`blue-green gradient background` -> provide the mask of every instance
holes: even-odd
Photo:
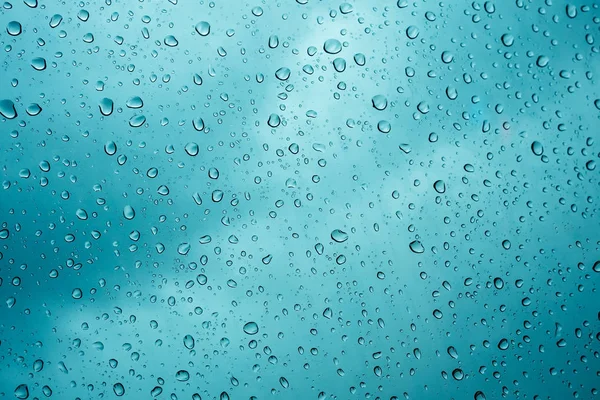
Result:
[[[594,399],[600,397],[599,203],[600,11],[598,2],[528,1],[354,1],[351,5],[317,0],[256,1],[138,0],[71,2],[9,0],[1,9],[0,124],[0,398],[94,399],[98,398],[159,399]],[[323,50],[326,39],[337,39],[343,46],[337,55]],[[105,97],[115,103],[112,113],[103,116],[99,106]],[[201,21],[210,22],[210,34],[202,36],[193,28]],[[381,111],[372,106],[374,96],[384,96],[388,105]],[[248,336],[242,327],[253,320],[260,331]],[[337,228],[348,235],[341,244],[330,237]],[[33,69],[32,59],[45,58],[46,70]],[[274,76],[282,66],[291,70],[287,81]],[[21,23],[22,34],[10,33],[12,20]],[[129,108],[133,96],[142,98],[142,108]],[[272,113],[282,121],[274,128],[267,123]],[[146,122],[137,128],[131,119],[142,114]],[[379,130],[380,120],[392,125],[388,134]],[[346,60],[346,69],[333,67],[337,57]],[[135,209],[135,218],[124,218],[127,205]],[[193,350],[183,344],[186,335],[194,337]],[[364,66],[354,61],[357,53],[365,55]],[[57,27],[51,21],[56,13],[63,18]],[[19,116],[8,120],[12,103]]]

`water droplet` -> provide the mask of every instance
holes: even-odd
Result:
[[[546,67],[549,63],[550,60],[549,57],[542,55],[541,55],[537,58],[536,63],[536,65],[541,68],[542,68]]]
[[[72,290],[72,298],[77,300],[82,298],[83,297],[83,293],[81,289],[80,288],[76,288]]]
[[[338,243],[341,243],[345,242],[348,238],[348,234],[345,232],[339,229],[336,229],[331,232],[331,239]]]
[[[502,242],[502,246],[505,250],[509,250],[511,247],[511,242],[508,240],[503,240]]]
[[[288,380],[284,377],[280,377],[279,380],[280,385],[285,389],[289,388],[289,384]]]
[[[88,215],[86,211],[83,209],[80,208],[76,210],[76,215],[78,219],[82,220],[86,220],[88,219]]]
[[[49,25],[51,28],[55,28],[59,26],[63,19],[62,15],[58,14],[54,14],[51,18],[49,24]]]
[[[434,189],[437,193],[441,194],[445,193],[446,189],[446,186],[444,181],[442,180],[438,180],[434,182],[433,187]]]
[[[534,155],[539,156],[540,156],[543,154],[544,148],[543,150],[543,145],[539,142],[538,141],[534,141],[531,145],[531,149]]]
[[[123,210],[123,215],[125,219],[129,220],[133,220],[135,217],[135,211],[132,206],[128,205],[126,205]]]
[[[504,338],[500,340],[497,347],[501,350],[507,350],[509,347],[509,343],[507,339]]]
[[[514,43],[514,37],[512,34],[506,33],[501,36],[501,38],[502,44],[507,47],[511,47]]]
[[[339,7],[340,12],[343,14],[348,14],[352,12],[353,10],[353,6],[349,3],[342,3]]]
[[[201,118],[196,118],[192,120],[192,124],[194,129],[199,132],[203,131],[205,128],[205,124],[203,119]]]
[[[254,335],[258,333],[259,329],[259,328],[256,322],[250,321],[251,322],[247,322],[243,327],[243,331],[247,334],[250,335]]]
[[[188,243],[182,243],[178,246],[177,250],[178,254],[182,255],[184,256],[188,254],[191,248],[191,245]]]
[[[21,34],[22,32],[22,28],[21,24],[17,21],[10,21],[7,25],[6,29],[7,33],[11,36],[17,36]]]
[[[504,282],[501,277],[497,277],[495,278],[494,279],[494,284],[495,288],[499,290],[503,288],[504,286]]]
[[[279,126],[281,122],[281,119],[279,115],[274,113],[270,115],[267,122],[270,127],[275,128]]]
[[[454,57],[453,53],[448,51],[443,51],[441,55],[441,58],[444,63],[447,64],[451,63],[453,61]]]
[[[189,350],[193,349],[195,346],[195,341],[192,335],[187,334],[189,335],[185,335],[183,341],[185,347]]]
[[[455,380],[460,381],[464,378],[464,373],[461,369],[457,368],[452,371],[452,376]]]
[[[329,39],[324,42],[324,44],[323,48],[326,53],[333,54],[338,54],[342,49],[342,44],[336,39]]]
[[[253,7],[251,11],[254,16],[259,17],[263,15],[263,9],[259,6],[255,6],[257,7]]]
[[[206,36],[210,34],[210,32],[211,28],[209,23],[205,21],[201,21],[195,25],[195,29],[198,34],[202,36]]]
[[[212,240],[211,236],[209,235],[204,235],[199,239],[199,243],[204,245],[205,244],[209,244]]]
[[[385,110],[388,104],[386,97],[382,95],[377,95],[372,98],[372,106],[377,110]]]
[[[113,141],[108,141],[104,146],[104,150],[107,155],[112,156],[117,153],[117,146],[115,142]]]
[[[447,349],[447,351],[448,355],[454,359],[458,359],[458,353],[454,346],[449,346]]]
[[[419,34],[419,30],[416,26],[412,25],[411,25],[406,28],[406,34],[409,39],[413,40],[417,38]]]
[[[35,103],[31,103],[26,109],[26,113],[30,116],[36,116],[40,114],[42,110],[41,106],[38,105],[40,104]]]
[[[126,106],[129,108],[134,109],[138,109],[143,107],[143,103],[142,99],[138,96],[132,96],[134,97],[130,97],[126,102]]]
[[[47,66],[46,61],[45,59],[41,57],[37,57],[32,60],[31,63],[32,68],[33,68],[38,71],[42,71],[46,69]]]
[[[577,14],[577,6],[570,4],[566,6],[566,13],[569,18],[576,18]]]
[[[355,62],[358,66],[364,66],[366,63],[366,58],[364,54],[362,53],[356,53],[353,58]]]
[[[10,100],[6,99],[2,100],[0,100],[0,115],[5,118],[8,119],[12,119],[16,118],[18,114],[17,113],[14,103]]]
[[[171,47],[176,47],[178,44],[178,40],[172,35],[167,35],[164,39],[163,41],[166,46]]]
[[[142,126],[146,121],[146,117],[143,115],[136,115],[132,117],[131,117],[129,121],[129,125],[134,128],[138,128]]]
[[[388,134],[391,130],[391,124],[386,120],[382,120],[377,123],[377,128],[381,133]]]
[[[114,109],[114,103],[112,99],[107,98],[103,98],[102,100],[101,98],[99,105],[99,109],[102,115],[104,116],[108,116],[112,114]]]
[[[485,394],[481,391],[477,391],[474,395],[474,400],[486,400],[486,398]]]
[[[14,392],[14,396],[18,399],[28,399],[29,395],[29,393],[28,386],[25,384],[21,384],[15,388]]]
[[[179,370],[178,372],[177,370],[176,377],[175,375],[177,381],[181,382],[185,382],[189,380],[190,379],[190,375],[188,371],[184,370]]]
[[[345,71],[346,67],[346,63],[345,59],[341,58],[337,58],[333,60],[333,65],[335,70],[340,73]]]
[[[116,396],[122,396],[125,394],[125,390],[124,386],[120,383],[115,383],[113,386],[113,390]]]
[[[290,78],[291,72],[289,68],[285,67],[280,67],[275,73],[275,75],[279,80],[284,81]]]
[[[193,142],[190,142],[186,144],[184,148],[185,152],[190,156],[194,156],[198,155],[199,151],[199,147],[197,143]]]
[[[420,241],[416,240],[413,240],[409,245],[410,250],[414,253],[419,254],[424,253],[425,250],[424,247]]]

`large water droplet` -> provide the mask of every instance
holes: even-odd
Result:
[[[17,117],[18,115],[14,104],[11,100],[5,99],[4,100],[0,100],[0,115],[5,118],[8,119],[13,119]]]
[[[19,384],[14,391],[14,396],[18,399],[28,399],[29,395],[28,385],[24,384]]]
[[[534,155],[539,156],[540,156],[543,154],[544,148],[543,150],[543,145],[539,142],[538,141],[534,141],[531,145],[531,149]]]
[[[374,108],[381,111],[381,110],[385,110],[388,104],[386,97],[382,95],[377,95],[372,98],[372,104],[373,108]]]
[[[178,44],[178,40],[172,35],[167,35],[164,39],[164,44],[169,47],[176,47]]]
[[[258,333],[259,329],[259,328],[256,322],[251,321],[249,322],[248,322],[243,326],[243,330],[246,334],[250,335],[254,335]]]
[[[514,43],[514,37],[512,34],[506,33],[501,36],[501,40],[504,46],[509,47],[511,47]]]
[[[178,370],[176,374],[176,380],[180,382],[185,382],[189,380],[190,379],[190,375],[188,371],[184,370]]]
[[[444,181],[442,180],[438,180],[434,182],[433,187],[434,189],[437,193],[441,194],[445,193],[446,189],[446,186]]]
[[[132,206],[128,205],[126,205],[123,210],[123,215],[125,219],[129,220],[133,220],[135,217],[135,211]]]
[[[288,79],[289,79],[291,72],[289,68],[285,67],[280,67],[275,73],[275,75],[279,80],[284,81]]]
[[[548,56],[542,55],[541,55],[537,58],[536,63],[536,65],[541,68],[542,68],[546,67],[549,63],[550,60]]]
[[[198,34],[202,36],[206,36],[210,34],[210,30],[211,28],[209,23],[205,21],[201,21],[195,25],[195,29]]]
[[[114,107],[114,103],[112,99],[108,98],[103,98],[102,100],[101,98],[99,105],[99,109],[102,115],[107,116],[111,115],[113,113]]]
[[[125,389],[122,383],[115,383],[113,386],[113,390],[115,394],[115,395],[119,397],[124,395],[125,393]]]
[[[134,97],[130,97],[126,102],[126,106],[129,108],[134,109],[138,109],[143,107],[143,103],[142,99],[138,96],[132,96]]]
[[[335,242],[340,243],[345,242],[348,238],[348,234],[345,232],[339,229],[336,229],[331,232],[331,237]]]
[[[410,250],[415,253],[418,254],[424,253],[425,250],[424,247],[420,241],[416,240],[413,240],[409,245]]]
[[[413,40],[417,38],[419,34],[419,30],[416,26],[412,25],[406,28],[406,34],[409,39]]]
[[[329,39],[325,41],[323,48],[325,52],[331,54],[336,54],[342,51],[342,45],[340,41],[336,39]]]
[[[46,61],[45,59],[41,57],[37,57],[32,60],[31,63],[32,68],[33,68],[38,71],[42,71],[46,69]]]
[[[13,36],[17,36],[21,34],[22,32],[22,28],[21,24],[17,21],[10,21],[7,25],[6,30],[9,35]]]
[[[112,156],[117,153],[117,146],[115,142],[113,141],[108,141],[104,146],[104,150],[107,155]]]
[[[185,335],[183,341],[185,347],[189,350],[193,349],[195,345],[195,341],[193,337],[194,336],[189,335]]]

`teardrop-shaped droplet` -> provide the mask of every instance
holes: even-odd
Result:
[[[129,220],[133,220],[135,217],[135,211],[132,206],[128,205],[126,205],[123,210],[123,215],[125,219]]]
[[[117,151],[117,146],[115,142],[113,141],[108,141],[104,146],[104,150],[106,154],[110,156],[114,155]]]

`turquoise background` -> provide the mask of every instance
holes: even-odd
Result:
[[[600,397],[599,203],[600,13],[598,2],[528,1],[356,1],[349,3],[310,0],[249,2],[184,0],[57,2],[46,0],[10,0],[1,9],[0,112],[0,397],[78,399],[112,398],[207,399],[592,399]],[[338,40],[327,50],[325,41]]]

